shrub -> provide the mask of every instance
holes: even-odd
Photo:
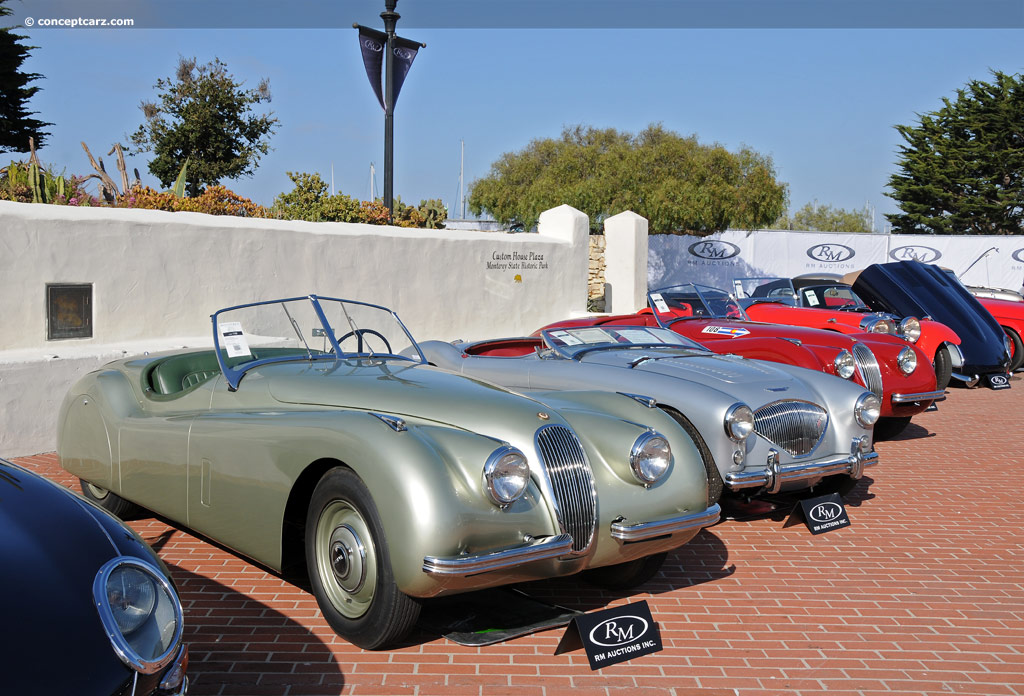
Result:
[[[266,208],[238,195],[221,185],[213,185],[205,189],[203,193],[195,197],[179,197],[171,192],[160,192],[146,186],[135,186],[128,190],[119,200],[116,207],[123,208],[152,209],[173,212],[196,212],[214,215],[228,215],[242,217],[262,218],[271,217]]]

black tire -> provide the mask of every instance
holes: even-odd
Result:
[[[663,408],[689,435],[696,445],[706,471],[708,482],[708,496],[707,503],[708,507],[718,502],[724,489],[724,483],[713,456],[700,433],[692,423],[677,410],[669,408]]]
[[[398,641],[416,624],[420,611],[420,603],[399,590],[394,580],[387,541],[376,506],[367,488],[354,472],[339,466],[327,472],[316,486],[307,513],[305,540],[305,551],[310,584],[325,619],[338,634],[355,645],[368,650],[377,649]]]
[[[583,579],[590,584],[609,590],[624,590],[633,588],[646,582],[655,576],[659,571],[667,556],[667,552],[662,552],[653,555],[619,564],[586,570],[582,574]]]
[[[1024,343],[1016,331],[1008,327],[1002,327],[1005,333],[1011,342],[1012,354],[1008,372],[1013,373],[1024,364]]]
[[[142,516],[143,508],[131,502],[126,500],[104,488],[95,485],[83,479],[79,479],[82,496],[123,520],[129,520]]]
[[[911,417],[890,417],[880,418],[874,427],[874,440],[879,441],[892,439],[904,431],[911,421]]]
[[[945,390],[948,386],[950,382],[952,373],[952,360],[948,348],[942,346],[936,351],[934,365],[936,376],[936,390]]]

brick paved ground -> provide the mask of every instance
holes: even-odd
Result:
[[[557,696],[568,693],[714,695],[829,694],[833,696],[908,696],[912,694],[1024,695],[1024,469],[1024,380],[1015,377],[1012,391],[954,390],[939,412],[921,415],[899,440],[878,445],[883,460],[848,498],[852,527],[814,537],[801,525],[783,529],[782,515],[749,521],[724,521],[670,556],[663,573],[634,594],[608,594],[565,580],[529,584],[529,592],[584,611],[646,598],[661,629],[665,651],[591,673],[583,652],[553,656],[562,628],[487,647],[467,648],[418,630],[402,648],[366,653],[337,638],[320,618],[312,595],[232,554],[155,519],[131,523],[161,553],[177,581],[185,608],[194,694],[311,696],[315,694],[503,694]],[[20,459],[20,463],[67,484],[72,483],[51,454]]]

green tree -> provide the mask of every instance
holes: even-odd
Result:
[[[144,102],[140,105],[146,120],[130,138],[140,152],[153,152],[155,156],[149,164],[149,170],[167,188],[174,182],[187,158],[188,195],[197,196],[205,185],[220,183],[221,179],[252,176],[261,157],[269,151],[269,137],[275,132],[278,121],[271,112],[264,115],[253,114],[253,106],[271,100],[268,80],[263,79],[256,88],[247,90],[227,70],[227,66],[218,59],[204,65],[197,65],[196,59],[181,58],[174,78],[157,79],[158,102]]]
[[[895,233],[964,234],[1024,234],[1024,99],[1024,83],[1021,76],[992,71],[993,82],[973,80],[957,91],[954,99],[944,98],[941,109],[921,115],[918,124],[895,126],[905,142],[899,149],[899,172],[891,176],[889,183],[892,193],[886,193],[897,201],[902,212],[887,215]]]
[[[33,47],[21,44],[24,36],[14,33],[13,28],[0,28],[0,152],[25,152],[29,150],[29,137],[34,138],[37,148],[43,144],[49,134],[42,129],[50,124],[31,117],[35,113],[28,110],[27,102],[41,88],[28,85],[42,77],[36,73],[25,73],[20,69]],[[5,6],[5,0],[0,0],[0,17],[10,16],[11,10]]]
[[[786,215],[779,219],[771,228],[776,229],[784,229],[860,233],[871,233],[872,224],[871,215],[867,208],[859,210],[850,211],[840,208],[834,208],[829,205],[820,205],[815,201],[804,206],[791,216]]]
[[[544,210],[566,203],[587,214],[597,229],[607,217],[629,209],[648,219],[651,233],[685,233],[705,235],[731,227],[753,228],[771,225],[786,208],[787,184],[778,182],[771,159],[744,147],[735,154],[718,145],[701,145],[694,136],[684,137],[653,124],[635,135],[611,129],[600,130],[580,125],[564,129],[559,139],[535,139],[520,152],[506,153],[492,165],[489,175],[473,183],[468,203],[476,216],[486,211],[502,223],[518,222],[530,228]]]
[[[328,184],[317,174],[286,172],[294,185],[292,191],[281,193],[275,199],[272,212],[283,219],[312,221],[347,222],[360,222],[360,202],[340,193],[332,195],[328,194]]]

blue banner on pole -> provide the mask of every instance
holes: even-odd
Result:
[[[367,76],[382,109],[386,109],[384,90],[383,68],[387,43],[387,34],[361,25],[355,25],[359,33],[360,49]],[[423,44],[396,36],[392,40],[394,67],[394,100],[396,104],[402,86],[414,60]]]

